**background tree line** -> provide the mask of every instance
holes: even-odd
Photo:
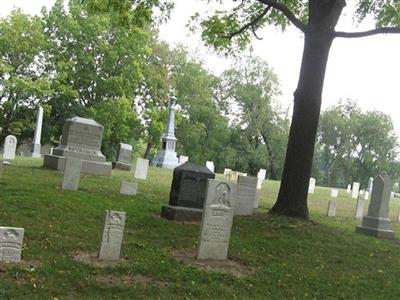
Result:
[[[158,20],[151,18],[153,9],[158,8],[168,14],[168,3],[149,1],[130,9],[102,7],[102,1],[86,1],[70,0],[66,6],[64,0],[58,0],[49,11],[44,10],[41,16],[28,16],[17,10],[0,21],[0,141],[10,134],[15,134],[20,142],[29,141],[33,135],[37,105],[43,105],[45,112],[42,137],[42,143],[57,144],[65,119],[76,115],[95,119],[105,127],[102,149],[109,160],[115,159],[119,142],[132,143],[136,154],[150,159],[159,148],[166,120],[169,94],[173,89],[179,105],[176,122],[177,152],[190,157],[190,161],[201,164],[208,160],[213,160],[219,173],[226,167],[254,174],[261,168],[265,168],[270,179],[281,179],[289,127],[288,109],[280,107],[275,98],[280,94],[278,78],[265,61],[250,55],[238,60],[234,67],[217,76],[206,69],[199,60],[191,57],[183,47],[171,48],[157,37]],[[320,184],[342,186],[353,180],[364,180],[382,170],[394,175],[398,173],[397,141],[390,118],[379,112],[362,113],[354,102],[345,102],[327,110],[321,117],[313,173]]]

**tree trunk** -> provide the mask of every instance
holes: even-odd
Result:
[[[346,2],[338,0],[309,0],[309,22],[306,29],[303,55],[298,85],[294,95],[293,115],[290,130],[281,184],[277,201],[270,212],[308,219],[307,193],[311,171],[315,141],[320,112],[323,84],[329,52],[333,39],[334,29]]]
[[[148,142],[146,148],[146,150],[143,156],[144,159],[148,159],[151,149],[154,147],[154,143]]]

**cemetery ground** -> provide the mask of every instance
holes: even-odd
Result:
[[[354,219],[356,201],[344,190],[339,190],[336,218],[324,217],[331,189],[317,187],[315,193],[309,196],[310,221],[267,215],[267,211],[275,201],[280,182],[266,181],[263,186],[260,205],[253,217],[234,217],[228,258],[239,266],[234,273],[223,273],[229,269],[202,268],[181,261],[176,253],[187,254],[189,258],[195,256],[199,235],[199,224],[169,221],[159,217],[161,205],[168,202],[172,174],[171,170],[150,167],[147,180],[133,180],[133,171],[113,171],[112,177],[82,175],[78,192],[61,191],[62,173],[41,168],[42,159],[17,158],[10,166],[5,166],[0,181],[0,226],[25,227],[24,245],[21,264],[0,263],[0,299],[196,299],[330,299],[392,299],[400,297],[400,243],[357,234],[353,231],[360,221]],[[99,249],[104,221],[104,214],[107,209],[127,212],[120,263],[107,265],[91,265],[77,261],[73,258],[82,253],[95,255]],[[139,190],[136,196],[119,195],[120,184],[122,180],[139,182]],[[398,199],[391,199],[390,216],[396,235],[400,238],[400,227],[397,223],[397,211],[400,204]],[[222,179],[222,175],[217,175],[217,179]]]

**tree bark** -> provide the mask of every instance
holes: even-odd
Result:
[[[148,157],[152,148],[154,147],[154,143],[148,142],[146,148],[145,152],[143,156],[144,159],[148,159]]]
[[[316,135],[320,113],[323,84],[329,53],[334,36],[334,30],[346,1],[341,0],[309,0],[309,21],[305,33],[304,48],[298,85],[294,95],[294,101],[293,114],[281,183],[277,201],[271,210],[271,212],[289,216],[308,219],[309,215],[307,203],[307,194],[312,164]]]

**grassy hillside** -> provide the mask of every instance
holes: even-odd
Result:
[[[0,183],[0,226],[25,227],[25,234],[22,265],[0,264],[0,299],[236,299],[398,299],[400,295],[400,249],[397,241],[385,241],[353,233],[358,221],[354,220],[355,202],[344,190],[340,190],[337,202],[337,218],[328,218],[324,216],[331,189],[317,187],[315,194],[310,196],[309,205],[312,222],[266,215],[267,211],[274,203],[280,182],[267,181],[263,187],[260,207],[253,218],[235,216],[229,253],[229,258],[252,272],[239,276],[204,270],[181,262],[174,256],[175,252],[195,253],[198,241],[199,224],[173,222],[159,218],[161,205],[168,202],[172,171],[151,167],[147,181],[136,180],[139,184],[139,194],[133,197],[119,195],[120,180],[133,180],[133,172],[113,171],[113,177],[82,176],[79,192],[60,191],[63,173],[41,169],[41,159],[17,158],[12,165],[5,167]],[[106,209],[121,210],[127,212],[121,263],[114,266],[98,267],[77,262],[73,257],[78,253],[93,253],[98,252]],[[395,222],[399,203],[397,199],[392,199],[390,215],[394,229],[398,232],[400,228]]]

